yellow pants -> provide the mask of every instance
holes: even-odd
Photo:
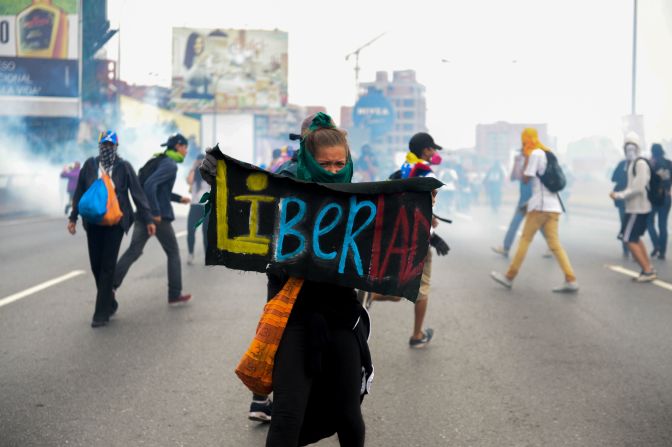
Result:
[[[538,231],[543,228],[545,237],[549,248],[551,250],[565,275],[566,282],[575,282],[576,278],[568,257],[560,243],[558,235],[558,226],[560,213],[535,211],[529,211],[526,216],[523,230],[515,256],[509,267],[506,277],[511,280],[517,275],[524,260],[530,244]]]

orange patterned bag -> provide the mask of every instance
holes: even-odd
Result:
[[[290,277],[280,292],[266,304],[259,322],[254,339],[236,367],[235,372],[240,379],[254,394],[267,395],[272,392],[272,379],[275,355],[291,312],[299,292],[303,284],[303,279]]]
[[[106,212],[103,216],[100,225],[111,226],[118,224],[123,217],[123,213],[121,210],[114,185],[109,175],[103,171],[102,177],[101,177],[106,187],[108,193],[107,198],[107,203]]]

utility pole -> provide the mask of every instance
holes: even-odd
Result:
[[[379,35],[373,39],[358,48],[344,57],[347,62],[351,56],[355,55],[355,65],[354,69],[355,73],[355,86],[356,100],[358,95],[359,75],[360,68],[359,63],[359,55],[361,50],[369,46],[376,41],[382,37],[387,32],[384,32]]]
[[[633,37],[632,60],[632,75],[631,98],[631,115],[635,116],[636,112],[636,67],[637,45],[637,26],[638,4],[638,0],[634,0],[633,30]]]

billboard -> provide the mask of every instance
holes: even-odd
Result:
[[[282,31],[246,30],[219,30],[184,28],[173,28],[172,106],[181,111],[192,113],[210,113],[216,111],[255,110],[277,109],[287,105],[288,54],[288,34]]]
[[[79,56],[78,21],[78,0],[33,1],[29,0],[14,0],[0,3],[0,96],[77,98],[79,93],[79,81],[78,60]]]
[[[382,91],[373,87],[369,87],[366,95],[360,97],[353,109],[352,114],[353,122],[356,127],[364,127],[370,130],[372,139],[376,140],[388,133],[394,128],[395,114],[395,110],[390,101],[384,96]]]

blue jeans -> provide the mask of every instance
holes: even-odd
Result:
[[[667,231],[668,221],[671,205],[671,197],[667,194],[664,204],[660,206],[654,207],[649,215],[648,224],[648,231],[654,247],[661,255],[665,256],[666,252],[668,232]],[[655,223],[656,215],[658,219],[658,232],[656,232]]]
[[[508,252],[512,245],[519,227],[524,219],[526,214],[525,209],[519,206],[516,206],[515,212],[511,221],[504,240],[504,250]]]

